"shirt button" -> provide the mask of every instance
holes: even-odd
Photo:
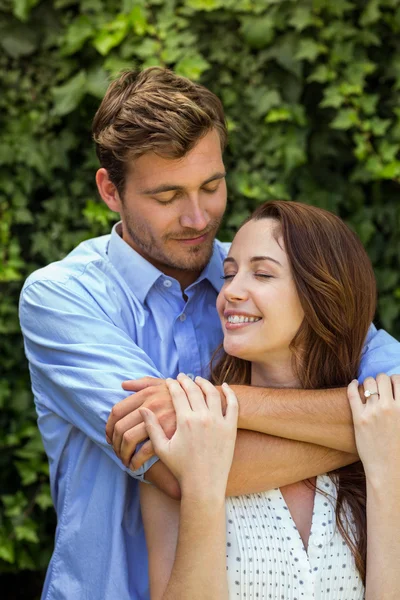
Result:
[[[187,373],[187,375],[190,379],[194,380],[195,379],[195,375],[192,373]]]
[[[172,282],[170,280],[166,279],[167,280],[164,280],[163,284],[166,288],[170,288],[172,286]]]
[[[184,322],[186,319],[186,315],[187,314],[183,313],[179,316],[179,320],[182,322]]]

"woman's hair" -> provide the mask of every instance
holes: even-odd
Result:
[[[325,210],[297,202],[283,201],[271,201],[260,206],[245,223],[252,220],[273,219],[277,222],[276,237],[282,237],[296,288],[304,313],[304,320],[290,345],[294,367],[303,388],[308,389],[317,389],[347,386],[357,376],[364,343],[376,309],[376,283],[370,260],[359,239],[340,218]],[[339,530],[346,540],[353,554],[361,577],[365,581],[366,537],[366,491],[364,471],[361,462],[333,471],[331,476],[338,489],[336,512],[336,519]],[[236,357],[229,356],[219,347],[212,360],[212,380],[217,386],[224,381],[233,384],[251,384],[251,363]],[[350,508],[350,513],[355,523],[355,540],[346,513],[346,506]]]
[[[227,131],[222,102],[210,91],[204,87],[161,67],[150,67],[141,71],[126,71],[110,84],[93,120],[92,131],[100,164],[108,171],[109,177],[122,197],[124,189],[127,163],[150,151],[166,158],[177,159],[186,155],[206,133],[214,129],[219,133],[222,151],[225,147],[227,140]]]

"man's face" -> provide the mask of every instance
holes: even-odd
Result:
[[[227,196],[224,167],[219,137],[217,131],[213,130],[204,136],[188,154],[180,159],[166,159],[149,152],[134,161],[127,174],[125,189],[122,201],[121,215],[123,228],[123,239],[133,248],[151,263],[164,272],[178,278],[181,271],[201,272],[211,257],[213,242],[225,211]]]

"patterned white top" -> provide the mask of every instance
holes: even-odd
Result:
[[[364,587],[357,571],[350,549],[337,530],[335,519],[336,488],[328,475],[317,477],[317,487],[329,494],[329,498],[317,491],[315,496],[311,530],[307,552],[284,499],[278,488],[267,492],[228,498],[226,502],[227,534],[227,570],[230,600],[244,599],[249,600],[364,600]]]

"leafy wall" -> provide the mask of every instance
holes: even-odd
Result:
[[[230,240],[235,229],[257,204],[271,198],[291,198],[321,206],[338,213],[358,232],[373,262],[380,290],[378,323],[400,339],[400,103],[400,0],[0,0],[0,345],[1,351],[0,412],[0,572],[39,571],[46,566],[52,546],[54,519],[49,493],[47,464],[37,432],[27,370],[17,318],[17,301],[23,280],[34,268],[60,258],[84,238],[107,232],[115,217],[96,197],[94,174],[97,164],[90,136],[90,122],[110,79],[124,68],[164,65],[211,88],[223,101],[229,122],[230,142],[225,158],[228,170],[229,206],[221,237]]]

